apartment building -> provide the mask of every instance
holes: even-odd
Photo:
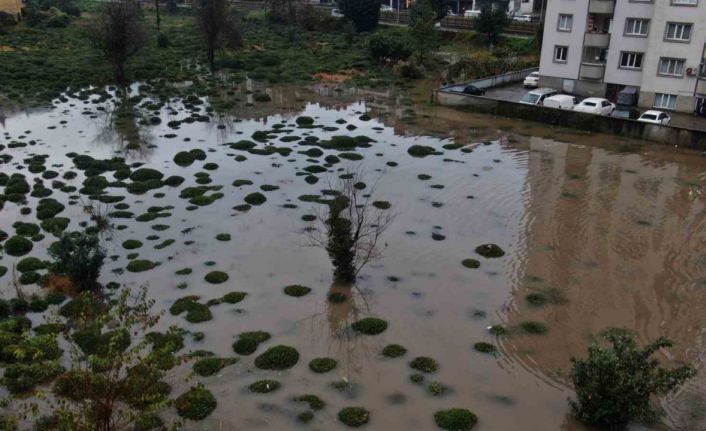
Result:
[[[706,0],[549,0],[547,5],[543,43],[540,64],[540,85],[556,88],[582,96],[596,96],[614,99],[619,91],[626,87],[636,87],[639,91],[638,107],[687,112],[706,112],[706,75],[703,64],[706,41]]]

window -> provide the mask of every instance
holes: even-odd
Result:
[[[568,46],[561,46],[557,45],[554,49],[554,61],[557,62],[565,63],[567,61],[568,53]]]
[[[641,69],[643,57],[643,53],[631,52],[620,52],[620,60],[619,67],[629,69]]]
[[[698,4],[698,0],[672,0],[671,3],[673,5],[696,5]]]
[[[659,64],[658,75],[675,76],[679,77],[683,76],[684,71],[685,59],[665,58],[660,58]]]
[[[626,19],[625,36],[647,36],[649,24],[649,20],[646,19],[628,18]]]
[[[560,14],[559,16],[558,27],[558,31],[569,32],[572,30],[573,16],[574,15],[566,14]]]
[[[677,95],[660,93],[656,93],[655,97],[654,106],[656,108],[675,109],[676,107]]]
[[[669,22],[671,23],[667,23],[665,39],[669,41],[674,41],[687,42],[690,40],[692,28],[692,24],[682,23],[673,23]]]

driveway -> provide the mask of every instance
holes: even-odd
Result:
[[[530,89],[525,89],[522,84],[522,82],[518,82],[520,83],[515,83],[504,86],[487,89],[485,95],[487,97],[496,99],[500,100],[518,102]]]

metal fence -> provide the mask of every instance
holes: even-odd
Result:
[[[441,28],[460,30],[474,30],[476,21],[474,18],[469,18],[458,16],[447,16],[441,20]],[[408,25],[410,20],[409,10],[402,10],[398,11],[382,11],[380,14],[380,23]],[[509,34],[526,35],[534,35],[538,27],[538,23],[526,23],[512,22],[505,28],[504,32]],[[264,0],[232,0],[235,7],[245,10],[255,10],[268,8]],[[308,4],[330,10],[333,4],[324,4],[314,1],[307,1],[305,0],[296,2],[302,4]]]
[[[539,71],[537,67],[533,67],[517,71],[513,71],[498,75],[477,79],[465,84],[455,84],[440,88],[439,91],[462,93],[464,88],[469,84],[477,87],[481,89],[487,89],[505,85],[512,83],[521,81],[533,72]]]

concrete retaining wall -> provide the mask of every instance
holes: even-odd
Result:
[[[585,131],[610,134],[630,138],[706,151],[706,131],[667,126],[656,125],[629,120],[597,115],[585,114],[568,110],[560,110],[477,96],[466,95],[451,91],[445,87],[434,91],[433,101],[443,105],[463,108],[473,112],[477,112],[506,117],[524,119],[550,125],[572,128]]]

